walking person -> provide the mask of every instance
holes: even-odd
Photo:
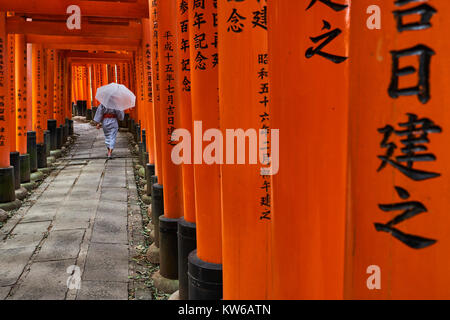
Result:
[[[124,118],[124,112],[119,110],[107,108],[101,104],[98,108],[95,115],[94,120],[97,124],[97,129],[100,129],[100,125],[102,125],[105,137],[105,142],[107,149],[107,154],[108,158],[112,158],[112,153],[114,149],[119,128],[118,121],[122,121]]]
[[[123,85],[115,83],[111,83],[97,89],[96,98],[101,104],[98,108],[95,115],[94,120],[97,124],[97,129],[100,129],[100,124],[102,124],[105,137],[105,142],[108,152],[108,158],[112,158],[112,153],[114,149],[119,127],[118,122],[124,120],[124,110],[126,110],[134,107],[136,98],[134,94],[127,88]]]

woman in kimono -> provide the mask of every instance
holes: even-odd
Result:
[[[112,158],[112,153],[114,149],[116,141],[118,129],[119,129],[118,120],[122,121],[124,118],[124,112],[119,110],[106,108],[102,105],[100,105],[97,110],[94,119],[95,122],[97,122],[97,129],[100,129],[100,124],[102,124],[105,137],[105,142],[108,152],[107,154],[108,158]]]

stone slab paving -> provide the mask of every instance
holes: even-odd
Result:
[[[0,299],[20,300],[25,299],[78,299],[82,300],[101,299],[128,299],[130,250],[129,213],[128,201],[131,193],[136,197],[136,186],[134,182],[132,157],[127,148],[128,141],[125,133],[119,132],[116,151],[112,160],[107,160],[103,132],[86,123],[75,122],[75,132],[78,136],[66,157],[58,160],[57,167],[33,193],[15,215],[0,230]]]

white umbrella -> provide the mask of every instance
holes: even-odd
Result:
[[[110,109],[114,109],[122,111],[131,108],[135,106],[136,97],[126,86],[119,84],[115,83],[111,83],[97,89],[96,98],[103,106]]]

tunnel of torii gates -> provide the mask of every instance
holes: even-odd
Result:
[[[157,235],[154,244],[159,248],[161,276],[179,280],[181,299],[376,299],[450,298],[450,189],[450,57],[450,38],[444,34],[450,30],[450,2],[433,0],[413,1],[377,0],[345,0],[150,0],[113,2],[73,0],[0,0],[0,199],[2,203],[15,201],[14,189],[30,180],[30,173],[46,166],[46,154],[59,148],[73,128],[72,115],[92,116],[99,102],[95,100],[96,89],[111,82],[123,83],[136,94],[136,107],[127,112],[125,124],[140,144],[140,161],[145,162],[152,199],[151,212]],[[68,6],[77,4],[81,13],[81,29],[67,29]],[[177,151],[185,163],[173,162],[172,153]],[[236,158],[242,149],[248,149],[244,160]],[[258,156],[251,158],[252,146]]]

